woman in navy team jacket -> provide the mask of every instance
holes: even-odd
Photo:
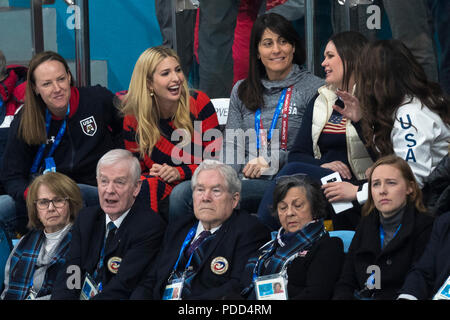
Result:
[[[10,233],[15,230],[24,232],[23,228],[26,224],[26,216],[25,203],[28,187],[34,177],[46,171],[55,171],[65,174],[74,180],[80,187],[85,205],[98,204],[95,168],[100,157],[109,150],[122,145],[122,141],[118,138],[122,132],[122,120],[113,103],[114,94],[105,88],[98,86],[75,88],[72,76],[67,63],[62,56],[54,52],[47,51],[35,55],[30,62],[28,70],[25,103],[12,122],[3,160],[1,179],[7,194],[0,197],[0,220],[4,222]],[[12,211],[5,212],[4,202],[10,202],[14,199],[17,212]],[[20,219],[19,223],[15,220],[17,215]]]

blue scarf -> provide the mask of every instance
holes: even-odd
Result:
[[[281,272],[284,264],[293,255],[309,249],[320,239],[327,233],[324,227],[322,219],[313,221],[294,233],[286,233],[283,228],[280,229],[276,238],[270,241],[260,248],[257,256],[249,259],[246,265],[244,272],[258,276],[274,274]],[[241,292],[241,296],[248,297],[254,291],[253,289],[254,285],[253,282]]]
[[[33,277],[38,257],[45,238],[44,232],[40,230],[32,230],[20,242],[12,256],[10,261],[9,278],[9,287],[4,299],[7,300],[22,300],[26,298],[28,294],[31,281]],[[47,270],[44,281],[41,288],[38,293],[37,297],[44,296],[50,294],[59,269],[65,264],[65,256],[68,251],[69,245],[71,238],[71,232],[68,232],[59,245],[54,257],[51,260],[49,268]]]

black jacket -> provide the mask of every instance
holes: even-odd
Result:
[[[98,86],[79,88],[79,104],[75,113],[68,119],[66,130],[59,145],[56,149],[53,156],[58,172],[65,174],[78,183],[96,186],[96,165],[101,156],[108,151],[120,146],[117,142],[122,131],[122,121],[113,103],[114,95],[105,88]],[[18,130],[22,114],[20,111],[12,122],[9,132],[8,139],[3,159],[3,165],[1,173],[1,179],[6,192],[15,199],[23,201],[25,191],[31,181],[30,170],[39,147],[38,145],[30,146],[18,137]],[[90,118],[94,119],[93,126],[95,133],[88,135],[83,128],[82,121]],[[52,120],[48,136],[56,136],[63,120]],[[49,150],[48,146],[44,154],[45,158]]]
[[[355,291],[363,290],[370,273],[366,270],[370,266],[378,266],[380,270],[380,289],[374,289],[369,292],[364,290],[363,295],[367,298],[392,300],[397,298],[397,292],[401,287],[407,274],[413,263],[419,259],[429,239],[432,227],[433,220],[432,216],[417,212],[412,205],[408,205],[403,215],[401,227],[395,237],[381,250],[379,225],[380,219],[378,211],[373,211],[367,216],[362,218],[354,236],[345,260],[342,273],[335,288],[334,299],[353,299]]]
[[[136,287],[149,263],[153,261],[160,247],[165,229],[165,224],[159,215],[150,211],[146,205],[136,201],[116,232],[111,247],[105,253],[104,264],[102,274],[103,291],[93,298],[98,299],[128,299],[132,291]],[[86,271],[92,276],[97,266],[105,235],[105,214],[100,207],[89,207],[82,210],[76,220],[72,234],[72,238],[68,254],[67,253],[65,269],[59,274],[51,299],[63,299],[68,300],[79,299],[80,289],[68,289],[67,280],[72,275],[65,272],[67,268],[72,265],[80,266],[81,272],[81,286],[83,282]],[[122,259],[117,274],[110,272],[107,267],[107,261],[112,257],[118,257]]]
[[[248,258],[262,245],[270,239],[270,232],[253,216],[235,210],[229,219],[211,236],[211,240],[207,239],[195,252],[191,264],[194,274],[193,278],[189,285],[185,285],[182,292],[182,299],[193,299],[198,300],[221,299],[235,290],[239,284],[239,280]],[[155,265],[149,272],[147,278],[133,294],[131,299],[161,299],[170,274],[176,262],[183,242],[191,227],[199,221],[191,216],[187,216],[169,227],[164,240],[162,248]],[[220,274],[212,272],[212,260],[218,256],[226,259],[228,267],[226,273]]]

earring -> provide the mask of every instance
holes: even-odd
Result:
[[[152,88],[151,90],[150,92],[150,96],[154,97],[152,96],[154,96],[154,92]]]

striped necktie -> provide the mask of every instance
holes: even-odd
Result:
[[[211,232],[209,231],[202,231],[199,235],[190,245],[186,252],[186,256],[189,257],[190,257],[192,253],[196,250],[207,237],[211,235]]]
[[[117,229],[116,225],[111,221],[107,224],[106,228],[106,232],[101,252],[100,253],[100,258],[96,269],[93,276],[96,281],[98,281],[101,279],[97,279],[98,276],[103,267],[104,263],[105,252],[107,251],[106,248],[110,246],[113,238]]]

